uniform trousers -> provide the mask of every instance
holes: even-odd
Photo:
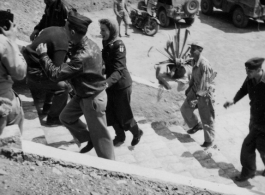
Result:
[[[46,94],[45,103],[49,103],[49,101],[53,101],[52,102],[48,115],[48,116],[53,117],[59,117],[60,113],[61,113],[67,103],[68,97],[68,93],[70,89],[70,85],[64,81],[56,82],[50,81],[47,77],[46,79],[38,78],[32,78],[28,76],[27,80],[27,84],[29,87],[32,93],[33,97],[36,97],[38,92],[37,93],[36,88],[38,91],[43,90],[47,93]]]
[[[246,177],[254,175],[256,170],[256,148],[259,152],[262,160],[265,166],[265,126],[260,127],[260,126],[253,123],[253,121],[250,121],[249,129],[250,131],[246,138],[244,140],[242,145],[240,159],[242,167],[241,177]]]
[[[117,136],[120,140],[124,140],[126,135],[125,136],[125,131],[129,130],[133,135],[136,138],[139,134],[139,130],[140,130],[134,118],[132,110],[130,105],[132,89],[132,86],[127,87],[127,88],[119,90],[107,90],[108,99],[107,108],[107,122],[108,126],[113,126],[114,129]]]
[[[192,128],[199,123],[199,119],[198,118],[194,113],[195,109],[199,108],[198,109],[199,113],[203,127],[204,133],[204,138],[206,142],[213,142],[215,137],[214,121],[215,119],[215,111],[213,105],[213,103],[210,97],[206,96],[207,97],[199,97],[198,101],[197,106],[193,107],[191,105],[190,100],[186,99],[181,107],[181,113],[185,121],[189,128]]]
[[[60,115],[60,121],[68,128],[71,133],[80,143],[88,141],[92,141],[96,152],[98,156],[104,158],[114,160],[115,158],[113,144],[110,134],[107,128],[106,119],[106,115],[105,113],[107,101],[107,96],[105,90],[100,93],[86,98],[81,98],[75,95],[66,106]],[[87,124],[85,124],[79,119],[84,114]]]

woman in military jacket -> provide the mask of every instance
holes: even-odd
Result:
[[[133,135],[133,139],[131,143],[132,146],[138,144],[143,133],[139,128],[133,116],[132,110],[130,104],[131,95],[132,91],[132,80],[126,65],[126,48],[122,40],[117,38],[119,33],[118,26],[116,22],[108,19],[102,19],[99,21],[100,25],[100,32],[104,41],[102,41],[103,45],[102,55],[105,65],[105,71],[107,86],[107,90],[108,100],[106,113],[108,126],[113,126],[116,132],[116,136],[113,142],[115,146],[121,145],[125,140],[125,131],[130,130]]]

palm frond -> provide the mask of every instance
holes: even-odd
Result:
[[[189,36],[190,32],[187,28],[185,31],[185,35],[182,47],[179,57],[180,59],[182,56],[182,54],[186,44],[187,38],[188,40],[188,34]]]
[[[189,52],[190,48],[189,46],[187,49],[181,57],[182,58],[186,59],[184,58],[186,58],[186,54]]]
[[[172,60],[164,60],[166,61],[162,61],[158,63],[158,65],[161,64],[168,63],[172,63]]]
[[[178,24],[178,28],[176,36],[176,57],[179,58],[179,54],[180,42],[180,30],[181,32],[180,27]]]
[[[149,54],[154,47],[152,45],[148,51],[147,55],[149,58]]]
[[[156,50],[169,59],[170,59],[170,56],[169,56],[165,53],[159,49],[156,48]]]

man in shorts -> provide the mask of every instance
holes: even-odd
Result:
[[[120,34],[121,30],[120,32],[121,21],[124,21],[125,25],[125,36],[129,37],[130,35],[128,33],[129,18],[129,14],[128,14],[129,12],[127,7],[126,0],[115,0],[114,3],[114,11],[117,17],[118,25],[119,23],[119,37],[121,37],[121,32]]]

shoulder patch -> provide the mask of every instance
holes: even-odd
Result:
[[[120,45],[119,46],[119,50],[122,54],[124,52],[125,48],[123,44],[122,44]]]
[[[118,40],[113,43],[113,48],[114,46],[115,50],[117,50],[122,53],[125,52],[125,46],[122,40]]]

